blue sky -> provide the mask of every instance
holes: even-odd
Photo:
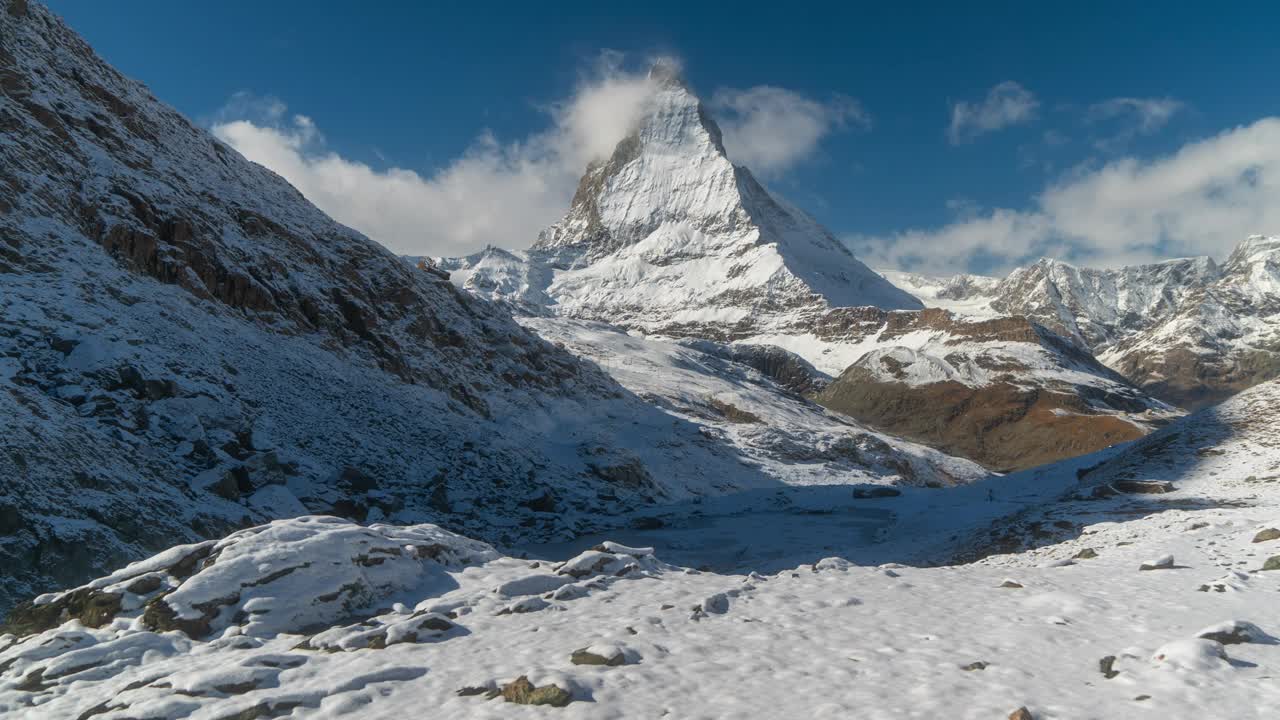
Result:
[[[492,240],[519,247],[537,237],[533,224],[567,206],[566,180],[495,182],[474,166],[520,165],[524,173],[546,168],[526,156],[556,132],[564,109],[593,88],[630,76],[656,53],[679,57],[692,86],[706,99],[720,98],[718,113],[778,112],[808,108],[813,144],[779,148],[766,182],[848,240],[869,262],[935,271],[999,271],[1040,253],[1109,266],[1195,252],[1221,255],[1248,232],[1280,233],[1280,159],[1265,149],[1280,144],[1280,130],[1264,119],[1280,114],[1273,70],[1280,66],[1276,5],[1237,3],[1191,8],[1189,2],[1152,10],[1091,3],[1054,7],[1042,3],[829,5],[636,3],[480,4],[241,2],[192,3],[52,0],[50,4],[113,65],[148,84],[158,97],[210,127],[243,120],[261,132],[232,144],[270,167],[282,151],[277,169],[333,215],[401,251],[452,254]],[[383,205],[376,214],[340,206],[361,201],[353,185],[412,206],[443,175],[449,175],[450,198],[475,184],[531,196],[511,203],[498,196],[456,206],[471,216],[509,210],[513,220],[486,227]],[[784,91],[763,109],[750,92],[763,87]],[[337,177],[347,190],[320,187]],[[395,167],[413,176],[386,176]]]

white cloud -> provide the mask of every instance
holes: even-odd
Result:
[[[813,155],[823,138],[835,131],[849,127],[864,128],[870,126],[870,117],[854,99],[839,95],[826,102],[811,99],[792,91],[772,86],[757,86],[746,90],[721,89],[714,94],[711,103],[721,127],[726,151],[735,163],[745,165],[766,177],[779,175]]]
[[[551,128],[518,142],[503,142],[483,132],[466,152],[430,177],[402,168],[379,169],[345,158],[326,147],[322,134],[310,119],[301,115],[287,116],[287,108],[279,100],[236,95],[211,126],[214,134],[243,154],[283,176],[316,205],[342,223],[352,226],[398,253],[449,255],[468,253],[489,244],[520,248],[534,241],[540,229],[558,219],[566,209],[581,174],[590,160],[607,156],[632,127],[652,90],[645,73],[623,70],[619,55],[607,53],[583,77],[573,96],[548,108]]]
[[[1135,130],[1143,134],[1148,134],[1160,129],[1178,112],[1185,107],[1183,103],[1171,98],[1133,98],[1125,97],[1112,99],[1090,106],[1085,117],[1093,121],[1117,118],[1132,118],[1136,123]]]
[[[1030,210],[995,209],[975,216],[966,216],[935,230],[910,230],[887,237],[854,237],[848,241],[872,265],[935,272],[982,270],[1001,271],[1039,256],[1057,257],[1088,265],[1117,266],[1177,256],[1208,255],[1221,258],[1250,233],[1280,233],[1280,117],[1270,117],[1185,146],[1173,154],[1150,161],[1123,158],[1096,169],[1077,170],[1043,189]]]
[[[982,102],[958,102],[953,105],[950,125],[948,129],[948,136],[952,144],[959,144],[970,141],[980,135],[1030,121],[1035,115],[1039,102],[1032,93],[1016,82],[1007,80],[993,87]]]

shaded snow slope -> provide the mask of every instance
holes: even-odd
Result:
[[[912,715],[965,718],[1005,717],[1021,706],[1035,719],[1132,716],[1265,718],[1280,701],[1280,631],[1274,610],[1280,579],[1280,451],[1276,443],[1280,387],[1271,382],[1121,450],[943,492],[906,488],[901,496],[853,501],[892,512],[895,520],[859,551],[861,565],[830,556],[779,572],[730,575],[673,568],[650,548],[606,543],[555,562],[513,559],[431,526],[362,528],[336,519],[302,518],[237,533],[220,542],[178,548],[72,592],[46,595],[22,611],[19,633],[0,636],[0,712],[29,717],[251,717],[405,716],[428,706],[447,717],[750,717],[769,716],[897,718]],[[1173,479],[1172,491],[1160,494],[1094,492],[1144,479]],[[904,566],[955,552],[980,551],[978,563],[938,567]],[[787,518],[756,515],[761,534],[785,536]],[[519,709],[533,688],[557,709]],[[714,527],[703,538],[709,553],[718,549]],[[350,615],[335,618],[341,597]]]
[[[976,480],[987,473],[974,463],[872,431],[787,390],[774,379],[743,363],[752,361],[752,347],[716,345],[705,341],[682,344],[633,336],[607,324],[561,318],[526,318],[521,322],[544,337],[599,365],[631,392],[700,427],[701,432],[731,445],[740,453],[742,462],[755,466],[768,475],[796,485],[855,483],[948,486]],[[785,362],[776,349],[761,349],[773,363]],[[760,367],[784,372],[790,368],[762,363]]]

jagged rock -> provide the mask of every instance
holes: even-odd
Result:
[[[555,685],[548,685],[536,687],[528,680],[527,676],[521,676],[515,680],[502,686],[500,692],[501,697],[507,702],[528,705],[545,705],[553,707],[564,707],[572,701],[572,694],[567,690]]]
[[[1035,720],[1031,712],[1025,707],[1020,707],[1008,716],[1008,720]]]
[[[990,664],[984,661],[976,661],[960,667],[963,671],[976,671],[983,670]]]
[[[1092,548],[1085,547],[1072,556],[1073,559],[1093,559],[1098,557],[1098,553]]]
[[[20,604],[11,610],[0,627],[0,633],[8,632],[20,637],[40,632],[74,619],[91,628],[101,627],[109,622],[120,612],[122,596],[117,593],[83,587],[46,602],[28,601]]]

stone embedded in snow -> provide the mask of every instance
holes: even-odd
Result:
[[[552,607],[552,604],[543,598],[534,596],[536,597],[527,597],[509,605],[500,610],[496,615],[525,614],[540,611]]]
[[[1252,540],[1253,543],[1267,542],[1280,539],[1280,529],[1272,528],[1266,528],[1257,533]]]
[[[535,574],[508,581],[495,588],[494,593],[510,597],[541,594],[555,591],[572,582],[572,579],[561,576],[546,574]]]
[[[1139,570],[1144,571],[1148,571],[1162,569],[1170,569],[1174,567],[1174,555],[1168,554],[1141,565]]]
[[[1162,494],[1174,492],[1175,488],[1173,484],[1167,481],[1149,480],[1118,480],[1111,484],[1116,489],[1124,493],[1143,494]]]
[[[1273,556],[1267,559],[1260,570],[1269,571],[1280,570],[1280,555],[1276,556]]]
[[[1098,553],[1092,548],[1086,547],[1073,555],[1073,559],[1093,559],[1098,557]]]
[[[852,496],[856,499],[877,499],[882,498],[897,497],[902,494],[899,489],[888,486],[871,486],[869,487],[857,487],[853,489]]]
[[[627,555],[635,557],[654,556],[654,548],[650,547],[631,547],[610,541],[605,541],[598,546],[591,549],[603,552],[611,553],[619,555]]]
[[[626,650],[621,646],[610,643],[598,643],[589,647],[573,651],[570,660],[573,665],[595,665],[612,667],[627,664],[628,659]]]
[[[1099,662],[1099,669],[1106,679],[1111,679],[1118,675],[1119,671],[1114,670],[1113,666],[1117,658],[1113,655],[1109,655],[1102,658]]]
[[[826,570],[847,570],[853,565],[849,561],[843,558],[835,557],[830,557],[819,560],[813,567],[814,572],[818,572]]]
[[[1020,707],[1008,716],[1008,720],[1034,720],[1034,717],[1026,707]]]
[[[990,664],[984,661],[976,661],[960,667],[963,671],[978,671],[983,670]]]
[[[999,587],[1001,588],[1016,589],[1020,589],[1024,587],[1022,584],[1017,581],[1010,579],[1005,579]]]
[[[703,612],[709,614],[723,614],[729,611],[729,599],[727,594],[723,593],[717,593],[707,598],[700,604],[699,609]]]
[[[1196,638],[1192,639],[1173,641],[1162,646],[1153,654],[1152,661],[1159,666],[1188,670],[1211,670],[1220,668],[1227,664],[1228,657],[1222,643],[1206,639]]]
[[[1218,642],[1224,645],[1250,643],[1269,643],[1276,640],[1254,624],[1246,621],[1236,620],[1231,620],[1205,628],[1197,633],[1195,637]]]

